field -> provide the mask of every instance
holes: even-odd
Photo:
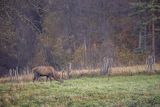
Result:
[[[32,82],[10,83],[6,83],[0,84],[0,107],[55,107],[92,107],[99,107],[103,106],[112,107],[138,107],[136,106],[143,107],[160,107],[160,75],[144,75],[140,74],[142,75],[126,76],[112,76],[108,78],[108,77],[104,76],[88,77],[74,78],[69,80],[65,80],[64,83],[60,83],[56,81],[48,82],[42,82],[44,81],[34,83]]]

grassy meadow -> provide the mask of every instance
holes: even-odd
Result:
[[[36,83],[30,82],[10,83],[6,83],[0,84],[0,107],[160,107],[160,75],[136,75],[132,76],[112,76],[108,78],[107,76],[85,77],[78,78],[74,78],[69,80],[66,80],[62,83],[56,82],[58,81],[46,82],[34,82]]]

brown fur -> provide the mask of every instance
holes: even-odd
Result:
[[[36,66],[38,67],[34,67],[32,70],[33,74],[34,72],[34,77],[33,81],[36,80],[38,80],[40,76],[46,76],[46,80],[48,80],[48,77],[51,81],[51,78],[54,78],[54,80],[61,81],[62,83],[61,79],[61,75],[51,66]]]

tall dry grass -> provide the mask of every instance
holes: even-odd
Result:
[[[110,69],[112,70],[108,73],[111,75],[130,75],[144,73],[144,74],[147,73],[145,74],[149,73],[147,71],[147,66],[145,65],[136,65],[134,66],[130,66],[118,67],[114,67]],[[86,69],[76,70],[72,70],[70,74],[72,76],[70,77],[74,77],[77,78],[75,77],[88,76],[96,76],[100,75],[100,68],[96,68],[98,69]],[[16,79],[11,79],[10,77],[6,77],[0,78],[0,83],[11,82],[23,82],[32,81],[33,79],[33,74],[31,73],[24,75],[17,76],[19,77]],[[160,73],[160,64],[155,64],[155,72],[151,72],[154,74],[155,73]],[[63,78],[66,79],[67,79],[67,73],[65,72],[63,72]],[[58,73],[62,74],[61,72]]]
[[[24,75],[19,75],[17,79],[17,77],[8,77],[10,76],[6,77],[1,77],[0,79],[0,83],[11,82],[27,82],[32,80],[33,79],[33,75],[31,72],[30,74]]]
[[[136,65],[134,66],[120,67],[116,67],[112,68],[111,73],[112,75],[121,74],[129,74],[133,73],[131,74],[143,73],[147,72],[147,65]],[[152,73],[160,72],[160,64],[155,64],[155,72]]]
[[[133,66],[126,66],[116,67],[112,67],[110,73],[109,71],[110,75],[127,75],[134,74],[143,73],[147,73],[147,65],[135,65]],[[76,70],[72,70],[71,75],[75,76],[88,75],[99,75],[100,73],[100,68],[96,69],[86,69]],[[153,72],[151,73],[155,73],[159,72],[160,74],[160,64],[155,64],[155,72]]]

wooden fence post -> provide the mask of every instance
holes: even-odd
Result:
[[[147,72],[153,72],[155,70],[154,65],[154,60],[155,60],[153,56],[151,55],[149,55],[146,60],[147,68]]]
[[[12,81],[13,80],[12,75],[12,69],[9,69],[9,71],[10,81]]]
[[[72,63],[68,63],[68,66],[67,69],[68,67],[67,72],[68,80],[70,77],[70,73],[72,69]]]
[[[15,72],[16,74],[16,81],[18,81],[19,77],[18,78],[19,75],[18,70],[19,70],[17,65]]]
[[[64,77],[65,70],[63,69],[62,69],[62,79],[66,79]]]
[[[109,58],[109,63],[108,67],[109,65],[108,70],[108,75],[109,77],[111,73],[111,69],[113,65],[113,58]]]
[[[106,74],[110,75],[111,67],[112,67],[113,59],[112,58],[108,58],[104,57],[103,60],[101,69],[100,74],[102,75],[106,75]]]

